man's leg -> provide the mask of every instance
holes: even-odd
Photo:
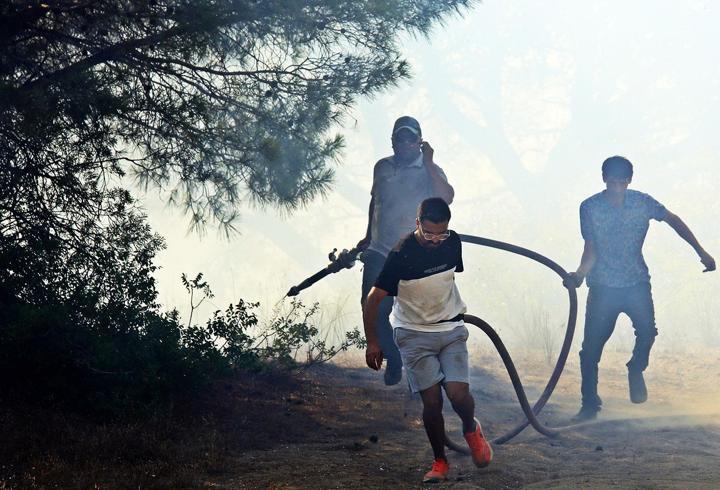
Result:
[[[443,402],[440,382],[420,392],[423,404],[423,423],[434,454],[435,459],[446,459],[445,448],[445,428],[442,410],[443,406]]]
[[[469,390],[469,373],[467,343],[469,333],[466,326],[459,326],[450,331],[432,334],[438,339],[438,359],[444,378],[443,384],[446,393],[455,411],[461,419],[463,424],[463,433],[471,432],[475,430],[474,409],[474,400]]]
[[[481,427],[474,415],[475,406],[473,397],[470,392],[468,383],[454,382],[446,382],[444,385],[448,397],[455,411],[462,420],[464,436],[469,446],[474,464],[479,467],[485,467],[490,464],[493,458],[493,451],[491,445],[485,438]]]
[[[402,374],[402,361],[398,349],[393,340],[392,333],[392,328],[389,322],[389,316],[392,309],[393,299],[390,297],[386,297],[381,302],[377,320],[377,327],[378,339],[382,350],[387,361],[385,373],[385,383],[389,385],[396,384],[400,382]],[[361,296],[361,305],[364,305],[365,298],[374,284],[384,264],[385,258],[377,252],[370,250],[363,252],[362,258],[364,265],[363,272]]]
[[[463,426],[463,433],[473,432],[476,426],[474,413],[475,409],[474,399],[470,392],[468,383],[454,382],[445,382],[445,390],[454,410],[461,419]]]
[[[435,482],[444,481],[447,477],[449,467],[446,459],[444,446],[445,440],[444,421],[442,413],[443,403],[441,389],[441,383],[444,378],[437,355],[438,350],[436,338],[436,334],[397,328],[395,332],[395,340],[399,349],[402,354],[408,381],[413,392],[420,394],[423,404],[423,421],[435,458],[430,471],[425,474],[423,482]]]
[[[642,372],[647,368],[649,361],[649,355],[657,333],[650,283],[643,283],[633,288],[632,293],[627,296],[625,311],[631,319],[635,334],[635,343],[631,359],[627,364],[631,402],[642,403],[647,400],[647,391]]]
[[[580,354],[582,407],[575,419],[580,420],[594,418],[595,414],[600,410],[601,400],[597,393],[598,377],[598,364],[601,358],[604,346],[614,330],[620,310],[612,288],[593,286],[589,291],[587,300],[583,342]]]
[[[444,334],[446,341],[438,356],[441,368],[445,377],[444,385],[446,393],[455,411],[462,420],[464,436],[470,448],[474,464],[479,467],[485,467],[492,461],[493,453],[490,443],[485,439],[480,425],[474,415],[475,409],[475,403],[469,389],[469,377],[467,343],[469,332],[465,326],[460,326],[451,331]]]
[[[430,470],[424,476],[423,483],[435,483],[445,481],[449,471],[449,467],[445,452],[445,431],[444,420],[442,412],[443,402],[440,383],[436,383],[429,388],[419,391],[423,402],[423,423],[434,454],[434,461]]]

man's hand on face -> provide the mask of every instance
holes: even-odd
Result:
[[[421,150],[423,154],[423,161],[425,165],[429,165],[429,164],[433,163],[434,150],[431,146],[427,141],[423,141],[420,146]]]
[[[378,343],[368,343],[366,350],[366,362],[368,366],[372,369],[377,371],[381,368],[383,360],[383,353]]]
[[[716,270],[716,264],[714,258],[706,252],[702,251],[704,252],[700,254],[700,258],[702,263],[705,267],[706,269],[702,272],[707,272]]]

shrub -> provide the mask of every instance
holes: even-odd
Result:
[[[327,345],[317,337],[318,328],[311,323],[317,304],[308,309],[298,302],[293,302],[289,313],[275,318],[263,327],[252,310],[259,305],[240,300],[222,312],[216,311],[203,326],[193,323],[192,313],[212,292],[200,273],[192,281],[183,275],[182,280],[190,295],[191,315],[184,326],[177,311],[163,312],[158,303],[153,261],[156,253],[165,246],[162,238],[151,232],[143,214],[136,209],[126,193],[115,195],[116,213],[101,227],[90,225],[82,246],[55,239],[52,232],[39,226],[21,241],[0,236],[0,388],[3,397],[46,404],[62,404],[75,409],[99,413],[129,413],[160,409],[172,400],[174,395],[191,392],[238,370],[260,370],[272,365],[287,368],[303,365],[297,362],[298,352],[305,351],[311,364],[328,360],[340,351],[361,343],[357,328],[337,347]]]

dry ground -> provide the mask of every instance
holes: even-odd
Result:
[[[720,423],[717,418],[720,389],[714,385],[720,377],[720,362],[710,354],[678,357],[658,354],[647,376],[651,399],[639,407],[628,402],[623,356],[608,352],[601,368],[601,392],[606,405],[599,420],[578,430],[563,432],[561,437],[552,441],[529,429],[505,445],[495,447],[495,462],[485,470],[475,470],[468,458],[451,453],[451,481],[440,486],[466,488],[720,488]],[[308,433],[305,440],[261,450],[248,450],[237,463],[239,470],[233,475],[208,482],[225,488],[416,488],[432,457],[420,420],[420,403],[403,385],[386,389],[377,375],[365,369],[338,371],[329,369],[318,373],[311,379],[313,390],[300,396],[311,397],[304,406],[288,406],[289,411],[302,409],[306,417],[322,426]],[[508,379],[497,360],[481,358],[487,370],[474,369],[472,383],[480,417],[490,437],[496,437],[514,425],[521,415]],[[562,426],[577,409],[577,364],[571,359],[567,372],[541,419],[550,425]],[[536,397],[550,369],[531,355],[520,361],[526,368],[525,382]],[[455,415],[447,409],[446,420],[457,440],[461,441]],[[374,434],[379,442],[369,442]]]
[[[205,488],[417,488],[432,459],[420,419],[420,401],[409,394],[404,384],[389,388],[382,385],[381,376],[367,369],[331,366],[311,369],[298,377],[254,375],[219,385],[212,395],[197,406],[179,409],[174,417],[138,424],[112,425],[4,411],[0,415],[4,430],[0,436],[3,459],[0,488]],[[450,453],[451,480],[439,487],[471,488],[720,488],[719,355],[710,349],[676,355],[655,354],[647,377],[651,400],[642,406],[629,403],[622,355],[608,352],[601,366],[601,393],[606,405],[598,421],[550,440],[529,429],[507,444],[495,447],[495,462],[484,470],[475,469],[466,457]],[[492,353],[475,352],[471,358],[474,366],[472,384],[479,416],[489,437],[496,437],[520,420],[520,412],[504,368]],[[572,358],[557,390],[540,419],[552,425],[563,425],[577,409],[577,363]],[[521,375],[533,400],[550,372],[539,354],[525,353],[517,357]],[[457,418],[448,409],[446,419],[452,434],[460,441]]]

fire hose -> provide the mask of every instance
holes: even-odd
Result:
[[[480,328],[490,339],[497,350],[507,370],[526,419],[503,435],[493,440],[493,444],[502,444],[509,441],[530,425],[543,435],[556,438],[559,429],[546,427],[538,421],[537,417],[551,396],[564,368],[571,346],[575,329],[577,313],[577,296],[575,288],[566,286],[569,298],[569,311],[565,336],[554,369],[542,393],[534,405],[530,405],[518,374],[510,355],[495,330],[486,322],[470,314],[465,314],[464,321]],[[469,235],[460,234],[460,239],[464,242],[498,249],[521,255],[547,266],[565,280],[569,275],[561,266],[541,254],[522,247],[491,239]],[[344,250],[337,256],[333,250],[329,256],[331,264],[288,291],[287,296],[293,296],[328,275],[353,266],[360,250],[356,248],[350,250]],[[445,445],[453,450],[467,454],[469,449],[454,442],[446,435]]]

